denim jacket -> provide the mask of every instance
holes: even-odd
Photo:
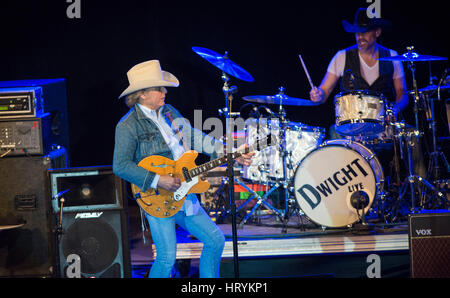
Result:
[[[116,127],[115,136],[115,143],[113,161],[113,170],[116,175],[137,186],[144,192],[149,188],[156,174],[136,165],[144,158],[153,155],[158,155],[173,159],[172,153],[169,147],[166,143],[157,125],[151,119],[147,118],[139,107],[136,104],[119,122]],[[182,118],[181,114],[171,105],[165,104],[160,111],[163,115],[167,115],[166,119],[170,126],[176,121],[178,127],[186,139],[190,133],[190,139],[185,140],[190,149],[194,149],[200,153],[204,153],[208,155],[212,158],[217,158],[217,155],[223,153],[223,144],[219,141],[193,128],[186,119]],[[203,151],[197,149],[203,147]]]

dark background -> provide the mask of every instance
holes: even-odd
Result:
[[[192,51],[193,46],[205,47],[222,54],[228,50],[230,59],[248,71],[256,79],[252,84],[231,77],[231,83],[239,88],[234,100],[234,111],[247,102],[240,98],[249,95],[275,95],[280,86],[285,86],[287,95],[300,98],[308,98],[310,87],[297,55],[301,53],[315,84],[319,85],[331,59],[337,51],[354,44],[354,35],[345,32],[340,22],[344,19],[353,22],[354,14],[358,7],[370,6],[365,0],[339,1],[138,1],[81,0],[81,19],[70,19],[65,15],[69,4],[64,0],[42,1],[20,0],[2,0],[0,8],[0,81],[30,79],[63,78],[67,79],[67,90],[71,149],[71,166],[107,165],[112,163],[115,125],[128,110],[124,103],[116,98],[128,85],[126,73],[134,64],[153,59],[159,59],[163,69],[175,74],[181,82],[180,88],[170,88],[166,102],[173,104],[193,123],[194,108],[203,110],[203,118],[219,117],[217,110],[225,105],[222,87],[221,72]],[[411,44],[421,54],[449,57],[448,39],[449,35],[448,12],[444,1],[393,1],[381,0],[381,16],[393,21],[393,30],[384,33],[380,43],[403,54]],[[287,115],[290,120],[327,128],[334,122],[334,104],[332,99],[319,107],[287,107]],[[421,62],[416,69],[419,88],[425,87],[429,80],[428,62]],[[432,74],[439,77],[449,62],[431,62]],[[405,66],[408,89],[412,87],[411,74]]]

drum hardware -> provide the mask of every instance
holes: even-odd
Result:
[[[289,213],[288,207],[289,207],[288,201],[289,197],[288,187],[289,183],[287,163],[286,132],[287,125],[286,113],[283,107],[282,99],[280,100],[279,109],[279,114],[280,118],[279,119],[281,124],[280,129],[280,138],[281,142],[279,142],[279,149],[282,159],[283,173],[283,177],[282,184],[284,191],[284,198],[285,208],[284,212],[285,212],[283,220],[283,226],[282,233],[287,233],[287,225]],[[279,88],[280,94],[279,92],[280,98],[284,95],[284,87]]]
[[[256,192],[245,184],[239,179],[235,179],[235,182],[244,188],[251,194],[249,198],[237,209],[237,213],[238,212],[251,201],[254,199],[258,200],[249,213],[247,213],[240,223],[238,227],[242,229],[244,225],[250,218],[262,205],[273,212],[281,219],[283,218],[283,213],[282,213],[265,201],[272,193],[274,191],[281,185],[277,183],[272,186],[268,192],[261,196]]]
[[[291,97],[286,95],[284,91],[286,90],[282,87],[279,88],[279,93],[275,95],[270,96],[266,95],[262,95],[248,96],[242,97],[245,101],[258,103],[265,104],[287,105],[290,106],[316,106],[321,103],[314,102],[310,100]]]
[[[447,58],[443,57],[427,55],[421,55],[412,51],[414,50],[414,46],[407,47],[407,52],[401,55],[381,58],[377,60],[384,61],[399,61],[407,63],[412,75],[413,86],[414,104],[414,110],[416,129],[419,130],[418,110],[419,100],[419,93],[416,80],[415,73],[416,69],[415,62],[432,61],[440,61],[447,60]]]
[[[284,88],[280,86],[279,92],[276,96],[276,102],[279,103],[279,111],[278,115],[276,114],[266,107],[264,107],[264,110],[275,117],[279,119],[280,128],[279,131],[279,150],[282,160],[282,179],[271,187],[270,191],[263,196],[262,197],[253,191],[243,186],[253,194],[240,208],[244,207],[248,203],[254,198],[257,198],[257,202],[252,209],[240,223],[241,228],[253,214],[262,204],[266,207],[274,212],[280,219],[283,223],[282,233],[286,232],[287,219],[288,213],[288,187],[289,181],[287,170],[286,137],[287,119],[285,118],[286,114],[283,107],[284,93]],[[265,200],[271,193],[280,187],[281,185],[284,190],[284,199],[285,207],[282,213],[265,201]],[[257,127],[257,133],[259,128],[259,121]],[[237,181],[240,185],[241,182]]]
[[[413,162],[412,151],[414,146],[419,144],[421,142],[414,143],[412,139],[414,138],[418,138],[423,134],[417,130],[410,132],[401,132],[399,135],[401,144],[406,144],[407,151],[406,154],[408,173],[409,174],[400,190],[399,195],[400,201],[407,190],[406,189],[409,185],[410,195],[410,212],[416,212],[418,207],[423,209],[426,203],[425,199],[427,195],[425,192],[422,192],[422,196],[423,196],[419,202],[419,206],[416,206],[416,196],[415,187],[421,185],[435,194],[440,200],[445,199],[445,195],[425,179],[413,173]]]
[[[232,149],[234,144],[232,134],[233,130],[232,123],[232,106],[233,94],[237,92],[237,86],[229,86],[229,75],[244,81],[250,82],[254,81],[253,77],[246,71],[228,58],[228,52],[222,55],[208,49],[200,47],[193,47],[192,50],[197,54],[210,63],[221,70],[222,74],[221,78],[224,83],[222,90],[225,97],[225,101],[224,116],[226,123],[225,153],[228,159],[227,166],[227,176],[229,181],[234,181],[234,174],[232,153]],[[234,183],[228,183],[228,195],[230,202],[232,225],[233,254],[234,266],[234,274],[237,279],[239,276],[238,250],[237,241],[236,218],[236,208],[234,194]]]
[[[264,206],[268,209],[272,211],[281,218],[284,217],[282,213],[265,201],[281,184],[276,183],[271,185],[271,189],[262,196],[253,190],[249,188],[239,179],[235,179],[235,182],[243,187],[251,194],[249,198],[237,209],[237,213],[242,209],[254,199],[258,200],[251,210],[240,222],[239,226],[242,230],[244,224],[256,213],[257,217],[259,212],[255,212],[262,206]],[[263,181],[262,177],[264,176],[264,172],[267,176],[270,172],[270,168],[263,164],[258,164],[257,167],[259,174],[263,173],[256,182],[260,185],[264,183],[269,184],[268,181]],[[257,136],[261,134],[259,134],[261,127],[260,119],[257,119],[257,124],[256,128]],[[267,122],[267,126],[270,128],[271,124]],[[262,115],[258,113],[259,117]],[[269,110],[272,114],[274,113]],[[269,129],[270,134],[271,129]],[[261,152],[265,152],[264,150]]]
[[[281,186],[284,191],[284,209],[280,212],[276,212],[283,224],[282,232],[285,234],[287,225],[292,209],[290,202],[290,192],[289,185],[291,181],[291,176],[288,171],[295,170],[296,160],[299,156],[294,156],[294,147],[290,152],[288,149],[288,136],[290,141],[293,134],[299,134],[298,141],[302,138],[303,129],[304,125],[292,125],[286,118],[286,113],[283,107],[284,105],[301,106],[314,106],[319,104],[308,100],[290,97],[285,94],[285,87],[280,87],[277,94],[272,96],[260,95],[262,96],[247,96],[242,98],[246,101],[267,104],[274,104],[278,105],[278,113],[275,113],[265,106],[261,106],[258,110],[260,115],[267,115],[278,122],[278,132],[280,141],[276,149],[275,155],[263,160],[276,164],[277,160],[277,156],[281,158],[281,163],[280,168],[274,167],[263,167],[266,171],[268,168],[271,174],[275,179],[273,187],[270,189],[273,191]],[[269,175],[265,176],[263,171],[258,171],[259,179],[269,183]],[[319,129],[315,129],[312,133],[316,139],[321,139],[321,133]],[[261,127],[260,119],[258,119],[257,126],[257,134],[259,135]],[[270,126],[272,121],[267,126],[269,132],[276,128]],[[256,208],[247,215],[249,217]],[[250,174],[248,178],[254,178]],[[270,151],[264,151],[265,153]]]
[[[428,175],[432,177],[432,181],[437,181],[440,177],[441,171],[439,159],[444,163],[446,169],[449,169],[449,165],[443,152],[438,151],[437,147],[436,126],[435,114],[434,103],[434,98],[431,96],[429,91],[424,91],[424,89],[421,89],[421,93],[427,104],[428,102],[429,112],[429,116],[427,119],[431,128],[432,136],[433,151],[430,155],[430,163],[428,169]],[[446,68],[443,73],[439,82],[436,89],[431,88],[427,88],[427,90],[437,90],[437,100],[440,101],[441,99],[441,87],[449,72],[449,68]]]
[[[373,224],[369,224],[366,220],[366,218],[364,210],[368,207],[370,203],[370,199],[368,195],[365,191],[356,191],[351,195],[350,200],[351,205],[356,211],[358,218],[357,222],[352,225],[352,232],[357,233],[365,232],[373,230],[374,226]],[[361,214],[359,213],[361,210]]]
[[[415,186],[422,185],[427,189],[430,190],[442,200],[443,194],[430,183],[418,175],[414,175],[413,171],[412,148],[414,144],[411,139],[415,137],[420,139],[419,117],[418,116],[420,99],[420,95],[433,91],[440,91],[439,87],[430,86],[424,89],[419,90],[417,86],[417,82],[415,74],[416,70],[415,62],[429,61],[440,61],[447,60],[447,58],[443,57],[427,55],[421,55],[413,51],[415,47],[409,46],[406,53],[398,56],[379,58],[379,60],[390,61],[399,61],[407,63],[412,75],[413,91],[409,93],[414,97],[415,132],[402,132],[399,134],[401,155],[403,156],[402,148],[401,144],[404,142],[403,138],[406,139],[407,155],[407,166],[409,174],[399,194],[400,198],[404,195],[407,186],[409,186],[410,192],[410,197],[411,203],[410,210],[414,212],[416,209],[416,205]],[[433,148],[434,152],[431,155],[431,164],[429,168],[432,170],[433,179],[437,179],[438,174],[437,165],[437,158],[442,155],[436,149],[435,123],[434,116],[434,103],[432,98],[429,105],[430,107],[427,117],[429,120],[433,136]],[[425,203],[426,194],[424,193],[419,205],[419,207],[423,208]],[[441,77],[440,85],[444,81]],[[445,78],[446,73],[444,73],[443,78]],[[440,96],[438,93],[438,99]]]

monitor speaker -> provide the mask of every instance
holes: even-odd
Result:
[[[81,277],[116,278],[131,277],[131,266],[128,233],[128,222],[127,205],[124,193],[125,181],[114,175],[110,166],[100,166],[102,167],[73,168],[49,171],[52,195],[64,193],[61,213],[61,200],[53,200],[52,209],[57,218],[57,222],[61,223],[62,231],[58,243],[59,277]]]
[[[130,277],[131,273],[128,241],[127,234],[126,215],[123,210],[92,210],[89,212],[78,212],[64,213],[62,222],[63,234],[59,242],[60,277],[86,277],[109,278],[119,278]],[[74,255],[79,260],[78,264],[79,268],[74,268]],[[73,272],[79,272],[78,276]]]
[[[411,277],[416,278],[450,278],[450,211],[443,213],[431,213],[415,214],[409,215],[409,233],[410,253]]]

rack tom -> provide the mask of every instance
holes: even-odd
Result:
[[[363,136],[378,134],[384,130],[384,124],[386,100],[385,100],[383,95],[366,90],[356,90],[358,91],[342,92],[335,96],[336,131],[341,135],[352,136],[364,135]]]

